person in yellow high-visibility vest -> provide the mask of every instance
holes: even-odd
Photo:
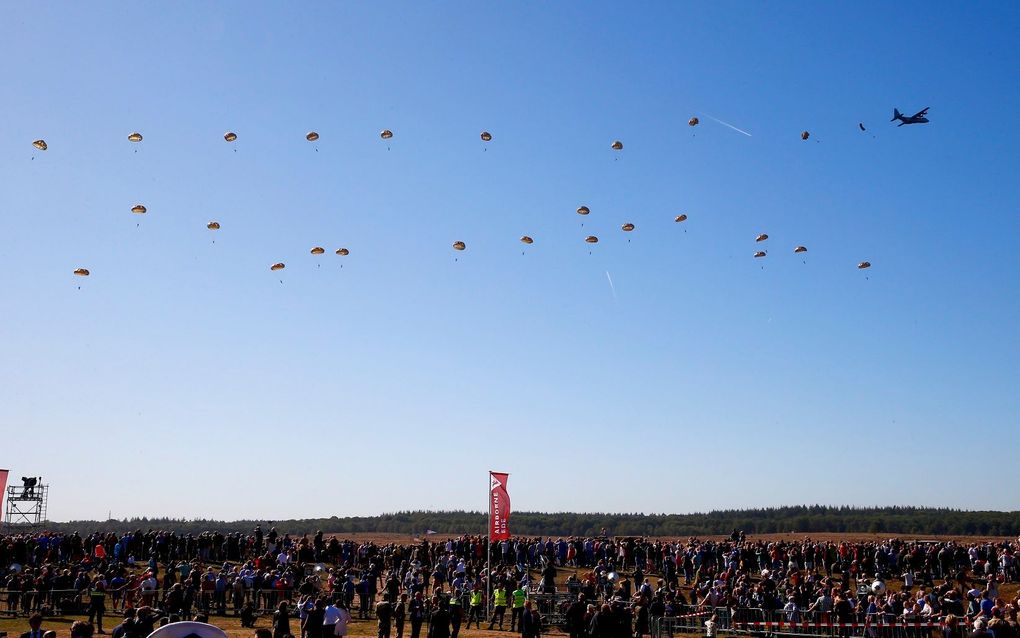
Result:
[[[484,614],[483,608],[484,604],[484,593],[480,587],[476,587],[471,593],[469,603],[470,605],[466,628],[470,630],[470,624],[473,619],[476,624],[476,628],[480,630],[480,622]]]
[[[519,628],[519,624],[522,620],[525,607],[525,603],[527,599],[527,592],[523,585],[519,585],[517,589],[512,592],[511,624],[510,631],[515,633]]]
[[[498,618],[499,630],[503,630],[503,624],[508,597],[506,588],[502,587],[497,587],[493,593],[493,601],[494,609],[488,629],[492,630]]]
[[[105,582],[101,577],[97,577],[88,592],[89,598],[89,602],[88,611],[89,615],[88,622],[92,623],[94,619],[98,634],[104,634],[103,625],[103,618],[105,611],[105,603],[106,597]]]

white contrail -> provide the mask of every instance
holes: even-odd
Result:
[[[743,130],[723,121],[716,118],[710,115],[706,115],[706,117],[734,130],[743,134],[747,136],[752,136],[751,134]]]
[[[607,278],[611,289],[614,300],[614,301],[617,300],[617,296],[615,291],[615,287],[611,278],[609,271],[607,269],[606,274]]]

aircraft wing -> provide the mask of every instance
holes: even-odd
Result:
[[[926,116],[927,113],[930,108],[931,107],[926,107],[911,117],[915,118],[922,117]]]

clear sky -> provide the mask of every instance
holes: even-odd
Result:
[[[367,514],[407,509],[484,509],[488,469],[507,471],[515,510],[669,512],[806,503],[1020,509],[1014,449],[1020,425],[1020,269],[1018,265],[1020,5],[1015,3],[601,2],[39,3],[9,4],[0,23],[0,175],[0,428],[0,466],[51,483],[51,519],[153,515],[267,518]],[[889,121],[894,106],[908,114],[928,106],[931,124],[898,128]]]

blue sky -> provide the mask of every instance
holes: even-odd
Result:
[[[419,509],[483,509],[488,469],[508,471],[516,510],[679,512],[800,503],[937,505],[977,509],[1020,509],[1013,485],[1020,472],[1004,453],[1018,429],[1017,142],[1020,7],[1010,3],[329,3],[182,3],[42,3],[9,7],[0,26],[4,123],[0,130],[0,256],[4,265],[0,330],[1,465],[52,483],[51,518],[151,515],[279,518]],[[888,121],[894,106],[909,114],[927,105],[931,124],[898,128]]]

